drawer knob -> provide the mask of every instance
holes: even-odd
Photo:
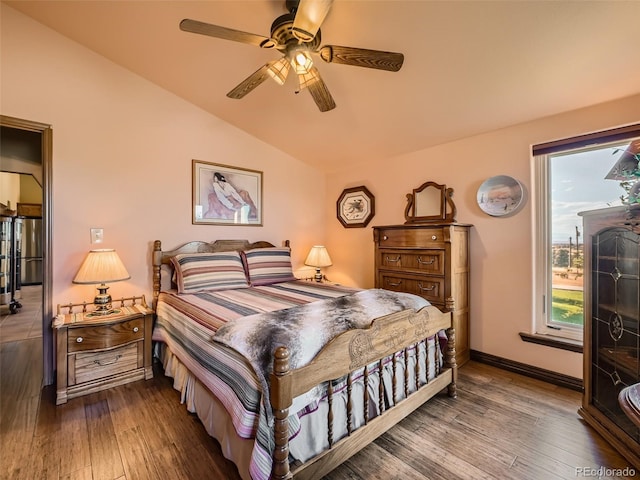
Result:
[[[402,284],[402,280],[400,280],[397,282],[393,282],[389,280],[387,280],[387,284],[392,287],[397,287],[401,285]]]
[[[83,341],[83,337],[77,337],[76,342],[78,343],[82,343]]]
[[[389,237],[386,235],[384,235],[383,238],[383,240],[388,240]]]
[[[436,239],[437,241],[437,236],[436,235],[432,235],[431,239],[435,241]]]
[[[136,333],[139,331],[139,326],[138,328],[137,326],[133,328],[133,332]]]

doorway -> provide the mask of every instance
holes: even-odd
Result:
[[[50,325],[53,317],[52,294],[52,192],[51,184],[52,174],[52,129],[50,125],[23,119],[0,115],[0,144],[9,141],[13,144],[9,151],[27,152],[31,149],[36,149],[35,156],[39,156],[39,162],[30,161],[22,159],[22,153],[5,157],[5,148],[2,148],[1,165],[0,171],[11,173],[32,175],[36,178],[40,178],[42,189],[42,204],[41,208],[42,228],[41,232],[42,264],[41,320],[42,336],[42,359],[43,385],[54,384],[54,362],[53,333]],[[26,153],[27,158],[33,154]]]

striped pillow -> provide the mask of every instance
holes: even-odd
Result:
[[[250,250],[243,253],[249,276],[249,281],[252,286],[266,285],[276,283],[296,280],[292,270],[291,257],[289,248],[282,248],[275,247],[271,248],[262,248]]]
[[[207,290],[217,290],[241,288],[249,286],[240,254],[234,250],[229,252],[180,254],[171,258],[175,270],[178,293],[192,293]]]

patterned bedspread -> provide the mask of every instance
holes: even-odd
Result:
[[[336,298],[355,293],[356,289],[304,281],[296,281],[271,285],[184,295],[164,292],[160,294],[157,307],[157,317],[152,340],[164,342],[180,360],[221,402],[228,412],[238,435],[243,438],[255,438],[259,436],[251,468],[253,478],[268,478],[271,468],[271,457],[268,451],[269,437],[257,434],[261,416],[266,426],[266,420],[264,406],[261,401],[262,388],[254,371],[241,354],[211,340],[217,330],[231,320],[262,313],[285,309],[321,300]]]
[[[271,472],[273,443],[270,406],[267,397],[263,398],[262,391],[269,392],[265,379],[270,371],[274,344],[292,346],[301,334],[304,338],[304,348],[292,353],[293,368],[301,366],[311,360],[330,338],[350,328],[360,328],[369,324],[372,319],[407,308],[418,309],[429,303],[419,297],[380,290],[365,291],[304,281],[296,281],[272,285],[183,295],[161,292],[157,308],[157,320],[152,339],[164,342],[185,365],[221,402],[229,413],[237,433],[241,438],[256,439],[249,471],[253,479],[268,479]],[[296,436],[300,427],[296,413],[308,403],[308,397],[297,401],[291,409],[290,436]],[[271,324],[270,343],[264,342],[263,349],[256,349],[252,337],[269,330]],[[331,323],[338,324],[337,328],[319,325],[327,322],[327,312],[333,313]],[[270,313],[285,310],[287,320],[282,320],[281,313]]]

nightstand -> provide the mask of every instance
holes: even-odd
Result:
[[[112,313],[107,315],[98,315],[91,311],[93,303],[58,305],[58,314],[53,322],[56,343],[57,371],[56,404],[64,404],[69,399],[95,392],[133,381],[152,378],[151,336],[153,323],[153,311],[147,307],[144,296],[118,299]],[[82,309],[77,313],[73,313],[76,308]]]
[[[327,277],[323,275],[321,281],[319,282],[314,278],[316,277],[310,277],[300,278],[300,280],[303,280],[308,281],[314,283],[327,284],[331,285],[340,286],[340,284],[336,282],[330,281]]]

